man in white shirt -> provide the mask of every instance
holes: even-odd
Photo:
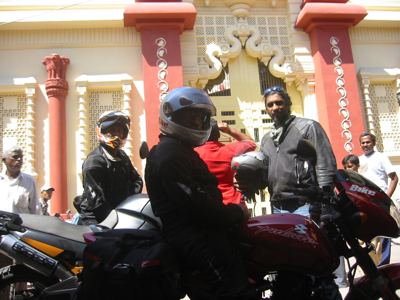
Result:
[[[3,151],[2,160],[6,170],[0,176],[0,210],[16,213],[24,213],[39,214],[39,203],[36,188],[35,180],[31,175],[21,172],[21,170],[23,163],[23,152],[21,148],[17,146],[13,146]]]
[[[360,161],[360,165],[359,172],[364,176],[373,182],[385,192],[391,198],[397,186],[398,181],[398,177],[392,164],[387,156],[381,152],[373,151],[376,144],[376,137],[371,133],[365,132],[360,135],[360,145],[364,153],[364,154],[359,157]],[[378,265],[388,264],[390,261],[391,243],[389,238],[382,238],[382,258]]]

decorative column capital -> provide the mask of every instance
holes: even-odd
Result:
[[[157,2],[145,2],[143,3],[137,2],[128,6],[124,12],[124,27],[135,27],[139,32],[144,28],[156,28],[159,30],[162,28],[167,29],[176,28],[182,32],[184,30],[190,30],[194,28],[195,20],[197,12],[193,4],[181,2],[171,2],[167,3]]]
[[[344,1],[332,1],[332,3],[323,2],[306,1],[300,12],[296,21],[295,27],[304,29],[307,32],[311,32],[316,27],[321,27],[332,26],[336,27],[342,26],[347,28],[355,25],[362,21],[368,13],[365,8],[359,5],[342,3]]]
[[[48,77],[45,84],[46,88],[47,95],[50,97],[66,97],[68,90],[68,84],[66,80],[65,81],[67,67],[70,62],[69,58],[61,56],[57,54],[51,54],[53,55],[44,57],[42,62],[46,68]]]
[[[254,0],[225,0],[224,2],[226,6],[228,6],[232,12],[232,14],[236,17],[241,17],[239,18],[248,17],[250,13],[250,8],[254,5],[256,1]]]

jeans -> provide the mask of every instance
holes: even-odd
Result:
[[[272,212],[273,214],[288,213],[298,214],[307,217],[309,217],[309,211],[310,205],[308,204],[306,204],[297,208],[293,211],[285,210],[273,204],[272,205]]]
[[[391,263],[390,262],[391,250],[391,239],[389,238],[382,238],[382,254],[381,259],[378,265],[379,266],[380,266]]]

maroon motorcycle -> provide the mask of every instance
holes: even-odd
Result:
[[[350,289],[345,299],[399,299],[396,293],[400,286],[400,264],[390,264],[377,268],[368,253],[372,250],[371,241],[375,236],[399,237],[399,230],[396,221],[389,215],[390,199],[379,187],[356,172],[339,169],[336,174],[334,195],[325,192],[315,186],[305,186],[293,187],[293,193],[285,196],[290,197],[304,197],[311,203],[316,202],[330,207],[330,213],[321,217],[321,226],[306,217],[294,214],[277,214],[254,217],[250,219],[245,227],[247,242],[246,262],[249,276],[261,285],[267,274],[274,274],[263,288],[272,291],[271,299],[341,299],[338,288],[334,286],[332,273],[338,266],[339,256],[343,256],[347,259],[349,267],[348,277]],[[252,153],[233,161],[233,168],[250,172],[259,172],[262,167],[255,167],[265,158],[260,158],[261,153]],[[313,177],[316,156],[314,148],[306,142],[302,142],[298,149],[298,158],[307,162]],[[365,275],[360,278],[354,278],[357,267],[361,268]],[[349,260],[352,256],[356,260],[351,266]],[[260,172],[256,178],[261,178]]]

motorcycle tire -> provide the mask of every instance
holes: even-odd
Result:
[[[343,300],[338,287],[335,283],[333,277],[319,278],[302,274],[298,274],[291,272],[279,272],[275,279],[272,289],[272,295],[271,300],[284,300],[288,299],[305,300]]]
[[[53,284],[57,282],[57,280],[53,278],[46,277],[30,268],[23,265],[10,265],[4,267],[0,269],[0,299],[34,299],[38,297],[38,296],[44,288]],[[17,286],[19,288],[14,288]]]

